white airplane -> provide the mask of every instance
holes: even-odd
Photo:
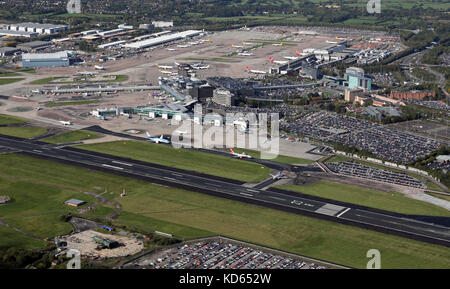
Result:
[[[280,172],[274,175],[271,174],[272,179],[275,179],[273,180],[278,179],[287,178],[284,174],[283,172]]]
[[[189,133],[185,130],[185,131],[178,130],[174,131],[180,134],[180,135],[185,134]]]
[[[281,65],[288,64],[289,61],[283,61],[275,60],[271,57],[269,57],[269,60],[273,63],[279,64]]]
[[[95,64],[94,69],[99,70],[105,70],[107,69],[103,66],[96,65]]]
[[[242,42],[243,45],[255,45],[255,43],[246,42]]]
[[[146,132],[147,139],[152,142],[159,144],[160,143],[164,143],[169,144],[170,142],[169,140],[165,139],[164,138],[162,134],[159,138],[155,137],[153,137],[148,133],[150,132]]]
[[[69,126],[73,124],[69,121],[59,121],[62,125],[67,126]]]
[[[192,45],[177,45],[177,47],[182,48],[187,48],[191,46]]]
[[[274,46],[282,46],[283,45],[282,41],[281,43],[277,43],[271,44]]]
[[[196,70],[208,69],[210,67],[209,65],[195,64],[191,66],[193,67],[191,68],[194,68]]]
[[[234,150],[230,148],[230,150],[231,154],[235,157],[238,157],[242,159],[243,158],[253,158],[249,155],[248,155],[244,152],[240,154],[238,153],[236,153],[233,151]]]
[[[169,71],[165,70],[160,70],[160,73],[165,74],[173,74],[174,72]]]
[[[327,40],[326,43],[335,44],[339,43],[336,41],[331,41]]]
[[[167,48],[168,51],[176,51],[176,49],[172,48]]]
[[[232,47],[235,48],[245,48],[243,46],[232,44]]]
[[[173,66],[163,65],[159,65],[157,66],[161,69],[173,69]]]
[[[291,56],[283,56],[283,58],[290,60],[297,60],[298,58],[299,57]]]
[[[265,74],[268,72],[258,70],[254,70],[250,69],[247,65],[246,68],[248,71],[248,72],[256,74]]]
[[[254,54],[255,53],[245,52],[242,52],[238,53],[238,55],[243,56],[253,56]]]

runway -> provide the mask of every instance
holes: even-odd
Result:
[[[12,149],[21,154],[88,168],[143,180],[172,187],[184,189],[280,210],[373,230],[446,246],[450,246],[450,227],[438,225],[427,222],[415,220],[407,216],[378,210],[374,211],[364,209],[359,206],[340,202],[321,201],[316,198],[309,198],[305,195],[300,196],[292,192],[275,191],[244,187],[241,182],[184,170],[123,158],[72,148],[59,148],[53,145],[0,135],[0,147]]]

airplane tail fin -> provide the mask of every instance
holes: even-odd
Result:
[[[233,153],[234,153],[233,149],[230,148],[230,152]]]
[[[246,66],[246,68],[249,72],[250,70],[249,66]]]
[[[274,62],[274,59],[271,57],[269,57],[269,60],[272,62]]]
[[[151,136],[147,130],[146,135],[146,136],[150,138]]]

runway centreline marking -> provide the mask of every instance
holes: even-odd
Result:
[[[345,213],[351,209],[352,208],[348,208],[336,216],[338,218]]]
[[[253,197],[253,195],[245,193],[241,193],[243,192],[239,193],[239,194],[251,197]]]
[[[109,165],[107,164],[102,164],[102,166],[111,168],[121,170],[123,170],[123,168]]]
[[[117,161],[112,161],[112,163],[120,164],[123,165],[131,167],[134,165],[126,163]]]

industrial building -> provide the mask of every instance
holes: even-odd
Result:
[[[17,47],[18,48],[22,50],[27,52],[31,52],[41,50],[47,48],[51,46],[51,42],[43,41],[31,41],[33,42],[21,43],[23,44],[18,44]]]
[[[43,24],[38,23],[21,23],[17,24],[11,24],[6,26],[7,30],[14,31],[28,32],[37,33],[40,35],[45,34],[53,34],[61,32],[68,30],[68,26],[66,25]]]
[[[173,21],[152,21],[152,25],[157,28],[160,28],[173,27]]]
[[[419,99],[421,100],[425,98],[426,97],[430,97],[434,98],[435,96],[435,92],[433,91],[412,91],[408,92],[391,92],[390,94],[390,98],[397,99]]]
[[[196,30],[187,30],[189,31],[185,31],[166,35],[163,35],[158,37],[132,43],[130,43],[123,45],[123,47],[128,48],[138,49],[142,49],[162,44],[170,42],[187,38],[196,36],[202,33],[202,31]]]
[[[39,36],[39,34],[35,32],[17,31],[8,30],[4,29],[0,29],[0,36],[9,37],[16,37],[33,38]]]
[[[19,49],[12,47],[0,47],[0,57],[4,57],[14,55],[16,53],[20,52],[20,49]]]
[[[86,202],[81,200],[75,199],[70,199],[66,201],[65,200],[65,204],[69,206],[76,207],[78,207],[86,203]]]
[[[74,55],[74,52],[65,51],[60,52],[52,53],[45,53],[37,54],[33,53],[23,54],[22,57],[22,65],[25,69],[25,67],[55,67],[70,66],[70,57]]]

